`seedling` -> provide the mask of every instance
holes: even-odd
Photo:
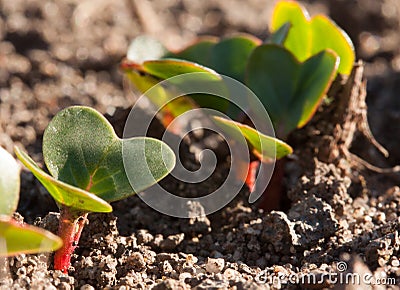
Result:
[[[317,15],[311,18],[305,8],[294,1],[279,1],[274,9],[271,24],[271,29],[275,34],[284,24],[289,23],[291,27],[282,44],[291,51],[298,60],[302,62],[314,55],[324,50],[329,49],[335,51],[340,58],[338,73],[346,75],[349,75],[353,67],[355,59],[354,47],[349,37],[341,28],[325,15]]]
[[[130,61],[125,61],[121,66],[129,79],[140,91],[144,93],[162,80],[188,73],[202,73],[201,78],[197,82],[208,86],[212,85],[225,96],[227,92],[220,74],[213,70],[196,63],[175,59],[161,59],[159,60],[151,60],[145,61],[141,64]],[[175,116],[176,117],[185,112],[198,107],[202,107],[214,109],[237,118],[238,114],[231,106],[228,100],[210,95],[198,94],[177,98],[162,108],[161,120],[166,128]],[[216,53],[222,57],[225,50],[229,51],[232,44],[232,54],[236,53],[240,56],[248,56],[249,47],[254,48],[259,42],[254,37],[250,37],[243,35],[223,40],[220,45],[216,45]],[[270,147],[262,152],[254,151],[264,155],[261,159],[269,159],[274,157],[277,151],[276,158],[282,158],[281,152],[288,154],[293,151],[289,145],[274,138],[258,132],[259,136],[256,134],[244,134],[250,145],[254,148],[254,144],[259,143],[263,140],[268,139],[275,144],[275,148]],[[155,104],[159,107],[169,99],[170,92],[159,85],[156,91],[146,95]],[[205,39],[180,53],[189,57],[197,56],[200,49],[212,43],[210,39]],[[228,64],[226,72],[235,70],[236,66],[232,60],[224,60],[214,56],[216,66],[222,66],[222,62]],[[232,128],[227,132],[230,133],[237,131],[239,123],[232,121],[224,120],[224,124],[223,128],[226,129],[229,123]],[[141,37],[132,46],[136,48],[140,47],[139,42],[144,45],[150,43],[146,38]],[[240,42],[244,45],[244,49],[241,50]],[[221,122],[216,121],[219,126],[221,127]],[[190,50],[194,55],[189,54]],[[240,67],[244,64],[240,62]]]
[[[285,140],[294,129],[303,127],[312,117],[337,74],[350,74],[355,59],[354,48],[347,34],[326,16],[320,15],[310,18],[305,9],[293,1],[281,1],[275,7],[271,25],[272,35],[264,42],[252,36],[243,34],[219,40],[215,38],[204,38],[182,50],[177,52],[169,51],[159,43],[157,52],[145,57],[134,52],[141,46],[141,40],[134,41],[129,53],[132,58],[122,63],[122,68],[134,85],[143,93],[150,87],[143,88],[143,83],[151,84],[146,80],[151,79],[154,84],[169,77],[198,70],[199,68],[213,76],[224,74],[241,81],[255,93],[269,113],[278,137]],[[204,105],[209,96],[203,95],[193,99],[198,106],[216,109],[228,115],[239,122],[246,122],[245,118],[224,104],[225,100],[214,101],[209,105]],[[269,153],[259,155],[253,145],[259,143],[266,135],[253,129],[256,134],[243,134],[258,158],[262,161],[268,160]],[[223,127],[229,133],[242,131],[235,121],[223,120]],[[286,143],[276,141],[276,152],[290,153],[291,149]],[[257,111],[255,105],[249,100],[247,111]],[[277,174],[281,171],[282,163],[277,163]],[[143,48],[139,51],[156,51],[149,47]],[[178,67],[186,67],[186,71],[179,70]],[[217,124],[221,125],[221,119],[216,119]],[[156,42],[145,41],[146,45]],[[278,159],[284,156],[277,154]],[[189,105],[185,110],[191,109]]]
[[[37,227],[20,223],[13,219],[12,215],[16,210],[19,198],[20,186],[20,168],[14,159],[7,151],[0,147],[0,197],[1,201],[0,208],[0,255],[1,257],[27,253],[47,252],[56,250],[62,246],[62,242],[60,238],[49,232]]]
[[[99,113],[93,109],[81,106],[74,106],[60,111],[52,120],[45,131],[43,139],[43,154],[44,160],[51,175],[43,171],[28,155],[16,147],[15,151],[18,157],[52,195],[60,210],[60,220],[58,232],[64,243],[63,247],[55,253],[54,268],[67,273],[71,257],[77,245],[89,212],[111,212],[113,207],[108,203],[126,198],[149,187],[167,175],[173,168],[175,164],[175,157],[171,149],[164,143],[156,139],[143,137],[136,137],[128,139],[121,139],[117,137],[110,123]],[[125,167],[130,169],[129,175],[134,177],[132,187],[125,171]],[[124,164],[123,154],[129,156],[128,160],[133,164]]]

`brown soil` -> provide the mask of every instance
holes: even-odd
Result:
[[[286,203],[283,210],[266,213],[247,203],[248,193],[247,187],[224,209],[206,218],[186,220],[168,217],[153,210],[135,196],[113,204],[114,214],[90,214],[68,276],[52,269],[51,254],[21,255],[9,259],[10,274],[6,277],[0,276],[1,289],[94,289],[112,288],[117,289],[269,289],[272,283],[263,283],[262,278],[311,273],[323,279],[323,283],[287,284],[273,286],[286,289],[334,287],[338,289],[357,289],[362,286],[329,283],[326,273],[370,273],[382,278],[393,278],[394,285],[382,285],[383,288],[399,289],[400,281],[400,174],[384,174],[365,169],[352,153],[381,168],[400,164],[400,97],[400,4],[397,0],[327,1],[305,1],[312,14],[326,12],[350,34],[355,43],[358,57],[366,61],[363,79],[367,79],[368,121],[375,136],[391,153],[386,159],[353,124],[363,125],[364,101],[361,66],[347,83],[338,81],[329,94],[332,102],[323,104],[311,123],[291,136],[289,142],[296,150],[285,167]],[[225,35],[235,32],[249,32],[261,38],[266,38],[270,13],[275,1],[212,0],[208,1],[117,0],[81,1],[0,0],[0,144],[11,153],[15,144],[23,147],[42,165],[41,144],[43,132],[49,121],[60,109],[76,104],[92,106],[106,115],[120,133],[126,113],[136,99],[117,68],[125,54],[130,40],[142,33],[152,34],[172,48],[178,48],[191,41],[198,35]],[[56,232],[58,220],[57,208],[50,196],[30,172],[23,171],[20,204],[17,212],[29,223],[34,223]],[[187,186],[168,176],[162,183],[172,191],[191,196],[208,193],[224,180],[227,160],[222,160],[212,177],[200,186]],[[187,145],[182,148],[181,156],[188,167],[195,168],[197,164]],[[156,121],[151,132],[157,136],[160,128]],[[340,262],[346,262],[347,269],[342,271]],[[188,210],[201,211],[200,204]]]

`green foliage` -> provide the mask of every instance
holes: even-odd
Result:
[[[219,117],[214,116],[214,120],[218,126],[225,130],[229,134],[236,140],[241,140],[239,134],[243,135],[251,147],[252,153],[256,156],[261,160],[266,162],[271,160],[283,158],[287,155],[292,153],[293,149],[287,144],[275,138],[265,135],[250,127],[234,121]]]
[[[177,58],[201,64],[214,70],[220,74],[229,76],[243,83],[246,64],[248,58],[255,47],[261,44],[261,40],[250,35],[242,34],[223,39],[217,42],[216,39],[210,40],[200,40],[198,43],[188,47],[180,52],[174,53],[171,52],[165,55],[164,58]]]
[[[279,45],[283,45],[286,39],[288,34],[291,27],[291,23],[289,22],[286,23],[281,26],[281,27],[271,34],[271,36],[265,41],[266,45],[268,43],[273,43]]]
[[[112,212],[112,207],[107,202],[93,194],[81,189],[56,179],[42,170],[27,154],[18,148],[15,148],[15,152],[20,161],[30,170],[49,192],[57,203],[79,210],[95,212]]]
[[[139,90],[144,93],[152,86],[169,77],[191,72],[202,70],[214,76],[219,74],[226,75],[242,82],[255,92],[269,113],[277,131],[278,137],[286,138],[293,129],[302,127],[310,120],[330,86],[337,73],[350,74],[355,59],[354,48],[347,34],[326,16],[318,15],[311,19],[305,10],[297,3],[293,1],[279,1],[275,8],[272,21],[272,35],[263,43],[253,36],[242,34],[219,40],[215,38],[204,38],[180,51],[167,52],[163,55],[158,54],[158,58],[140,63],[135,62],[135,57],[122,64],[125,72]],[[186,102],[185,112],[197,106],[216,109],[233,117],[230,113],[234,112],[224,99],[211,99],[208,95],[203,95],[199,98],[192,98],[196,103]],[[180,104],[173,101],[167,109],[171,111],[178,111]],[[250,145],[255,142],[241,130]],[[257,111],[250,100],[248,109]],[[138,46],[134,46],[130,51],[133,57]],[[138,76],[133,80],[134,73]],[[153,95],[150,100],[157,98]],[[257,132],[262,136],[262,132]]]
[[[167,79],[176,76],[189,73],[196,73],[200,72],[205,73],[212,79],[219,80],[220,78],[216,72],[211,69],[207,68],[196,63],[189,62],[180,60],[170,59],[160,59],[162,60],[145,61],[142,65],[143,71],[151,75],[160,79]]]
[[[43,252],[55,251],[62,246],[62,242],[60,238],[49,232],[40,228],[24,224],[17,223],[16,221],[9,217],[5,216],[0,216],[0,256],[10,256],[24,253],[29,254]]]
[[[15,161],[13,157],[4,149],[0,146],[0,194],[1,198],[0,207],[0,215],[5,215],[9,216],[16,210],[18,203],[19,197],[20,179],[19,175],[20,169],[18,165]]]
[[[20,168],[14,159],[7,151],[0,147],[0,198],[1,202],[0,209],[0,256],[10,256],[25,253],[32,253],[54,251],[61,247],[62,243],[61,239],[51,233],[40,228],[16,222],[11,216],[17,208],[20,186]]]
[[[56,253],[54,259],[54,268],[67,274],[70,264],[71,256],[77,246],[88,212],[111,212],[113,207],[108,203],[128,197],[149,187],[167,175],[173,168],[175,164],[175,156],[172,150],[164,143],[153,138],[137,137],[126,139],[118,138],[109,122],[98,112],[92,108],[80,106],[73,106],[59,112],[50,123],[45,131],[43,141],[43,156],[51,176],[45,172],[25,153],[15,147],[16,155],[22,162],[37,178],[49,192],[58,204],[61,213],[60,217],[59,234],[64,244]],[[9,228],[10,235],[14,233],[13,228]],[[132,178],[129,180],[127,174]]]
[[[119,200],[135,194],[125,173],[122,151],[124,145],[130,151],[125,154],[132,154],[138,158],[134,166],[130,166],[130,175],[138,177],[135,184],[135,191],[142,191],[167,175],[174,168],[175,161],[173,152],[167,145],[160,141],[152,138],[138,137],[127,139],[121,139],[117,137],[108,121],[98,112],[88,107],[74,106],[63,110],[56,115],[50,123],[45,132],[43,142],[43,153],[44,159],[51,176],[47,174],[42,170],[24,153],[16,149],[17,156],[33,173],[46,188],[52,196],[58,203],[80,211],[89,212],[109,212],[113,209],[107,202]],[[147,165],[151,174],[151,178],[145,177]],[[144,148],[145,155],[139,155]]]
[[[245,70],[247,65],[247,61],[252,52],[254,48],[261,44],[260,40],[254,37],[246,35],[240,35],[238,36],[234,36],[229,38],[223,39],[213,47],[210,53],[210,67],[222,75],[226,75],[231,77],[239,81],[244,82]]]
[[[320,102],[327,91],[335,75],[337,66],[337,56],[333,53],[329,51],[323,51],[309,58],[303,63],[298,62],[294,56],[286,49],[276,45],[270,44],[265,44],[256,48],[250,57],[247,68],[247,78],[246,83],[257,95],[268,110],[279,136],[283,137],[288,135],[294,128],[304,126],[312,116],[316,110]]]
[[[350,74],[355,60],[354,47],[348,35],[330,19],[324,15],[317,15],[311,18],[303,7],[295,1],[279,1],[275,7],[271,24],[271,28],[273,32],[278,31],[285,23],[290,23],[291,27],[283,44],[287,48],[294,54],[299,61],[304,61],[314,55],[324,50],[329,49],[335,51],[340,58],[340,62],[338,72],[342,74]]]
[[[206,66],[210,65],[210,57],[211,50],[215,45],[218,41],[218,38],[214,37],[202,37],[195,42],[184,49],[180,51],[174,52],[168,52],[164,55],[160,56],[166,58],[172,58],[186,60],[191,62],[195,62],[201,65]]]
[[[211,95],[201,94],[194,94],[189,97],[181,97],[172,101],[172,96],[169,91],[159,86],[150,93],[147,91],[161,81],[168,79],[169,85],[174,85],[178,87],[185,86],[179,78],[172,78],[180,75],[194,73],[203,73],[196,75],[196,79],[185,78],[184,81],[189,81],[188,84],[192,88],[204,86],[212,86],[223,95],[225,88],[221,76],[211,69],[198,64],[186,61],[174,59],[159,59],[161,60],[146,61],[141,64],[126,62],[123,65],[123,69],[129,79],[141,93],[147,92],[146,96],[158,107],[162,107],[164,104],[168,104],[163,110],[164,114],[170,115],[174,118],[198,106],[214,109],[220,111],[227,111],[229,103],[226,99],[222,99]]]

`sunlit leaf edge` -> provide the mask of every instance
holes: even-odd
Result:
[[[56,179],[42,170],[29,156],[19,148],[15,146],[15,152],[18,158],[38,179],[49,192],[56,201],[60,204],[79,210],[85,210],[91,212],[111,212],[112,210],[111,205],[102,199],[95,195],[79,188],[63,182]],[[61,193],[57,194],[53,192],[53,190],[49,189],[49,185],[46,183],[49,183],[56,187],[56,188],[72,192],[83,198],[92,202],[92,204],[88,206],[79,206],[79,204],[66,204],[64,200],[61,198],[62,194]]]
[[[18,232],[25,233],[32,233],[37,235],[42,236],[43,240],[47,239],[47,243],[42,244],[40,248],[34,248],[11,251],[2,252],[3,249],[0,249],[0,257],[13,256],[19,254],[32,254],[42,252],[49,252],[54,251],[60,248],[63,244],[61,238],[48,231],[41,228],[29,225],[24,223],[22,224],[18,223],[10,217],[0,215],[0,227],[8,229],[8,228],[12,227]],[[0,233],[0,238],[4,238],[7,244],[7,236],[4,236],[4,233]],[[19,241],[25,242],[27,240],[19,239]],[[44,247],[47,245],[46,244],[50,246]]]
[[[283,141],[273,137],[266,135],[247,125],[231,120],[217,116],[212,116],[217,125],[226,130],[228,134],[230,130],[225,128],[228,127],[236,131],[240,130],[240,132],[250,144],[252,146],[253,152],[259,159],[264,161],[269,160],[272,158],[280,159],[294,152],[293,151],[292,147]],[[262,139],[269,143],[271,142],[275,143],[275,151],[273,155],[266,153],[263,155],[260,149],[258,145],[254,146],[258,142],[254,142],[252,138],[249,138],[249,132],[256,134]]]

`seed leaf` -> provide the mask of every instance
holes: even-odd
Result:
[[[340,62],[338,70],[339,73],[349,75],[354,64],[355,58],[354,47],[348,35],[329,18],[323,15],[317,15],[311,18],[303,7],[295,1],[279,1],[274,10],[270,29],[274,32],[281,28],[287,22],[291,22],[291,27],[283,45],[290,50],[295,55],[298,60],[302,62],[312,56],[326,49],[330,49],[337,53],[340,58]]]
[[[156,139],[141,137],[126,139],[118,138],[109,122],[99,113],[93,109],[81,106],[74,106],[63,110],[54,117],[45,131],[43,141],[43,153],[44,159],[51,176],[47,174],[42,170],[24,153],[17,149],[16,153],[21,160],[43,184],[58,203],[83,211],[110,212],[113,208],[106,202],[110,202],[122,199],[141,191],[154,184],[168,174],[175,165],[175,157],[171,149],[164,143]],[[136,176],[135,183],[131,186],[126,173],[123,157],[123,147],[126,150],[124,154],[136,157],[128,160],[135,164],[129,166],[129,176]]]
[[[223,39],[211,48],[210,55],[210,63],[209,67],[213,69],[220,74],[228,76],[233,78],[241,82],[244,82],[244,77],[246,65],[249,57],[254,48],[261,44],[261,40],[255,37],[248,35],[240,35],[224,39]]]
[[[252,148],[252,152],[261,160],[266,161],[273,159],[279,159],[293,152],[293,149],[289,145],[282,141],[272,137],[264,134],[260,132],[255,129],[243,124],[234,121],[219,117],[214,116],[214,120],[218,126],[222,128],[226,132],[232,136],[236,140],[242,140],[242,138],[236,136],[241,133]]]
[[[135,193],[132,189],[125,173],[122,152],[123,145],[130,150],[124,153],[135,155],[139,158],[134,165],[129,175],[138,176],[147,180],[142,167],[149,165],[152,183],[141,182],[139,178],[138,183],[134,185],[136,192],[142,191],[167,175],[175,165],[175,160],[173,152],[164,142],[151,138],[139,137],[127,139],[121,139],[117,137],[110,123],[99,113],[95,110],[87,107],[76,106],[65,109],[56,115],[50,123],[44,134],[43,141],[43,153],[45,162],[50,172],[55,178],[91,192],[109,202],[122,199]],[[140,152],[146,155],[140,156]],[[153,160],[148,164],[148,160]]]
[[[0,146],[0,215],[5,215],[9,216],[16,210],[18,203],[19,198],[20,178],[20,169],[14,158],[4,149]]]
[[[319,53],[311,57],[302,63],[298,62],[292,53],[286,49],[280,46],[272,44],[265,44],[256,48],[250,57],[247,69],[247,74],[246,83],[255,93],[262,102],[267,110],[274,124],[280,138],[286,137],[288,133],[294,129],[304,126],[313,115],[335,76],[337,68],[338,58],[333,52],[325,51]]]
[[[162,59],[160,60],[146,61],[142,65],[126,62],[121,66],[132,82],[142,93],[146,93],[151,86],[163,80],[168,80],[168,83],[173,86],[178,90],[191,91],[195,92],[207,86],[213,86],[214,92],[218,92],[222,95],[227,95],[226,88],[221,80],[221,76],[211,69],[198,64],[187,61],[174,59]],[[199,94],[191,94],[190,98],[186,97],[182,97],[175,101],[169,102],[167,107],[163,109],[165,114],[169,114],[175,117],[189,110],[196,108],[198,103],[199,106],[218,110],[224,112],[228,109],[229,103],[227,100],[211,95]],[[151,101],[158,106],[162,103],[171,98],[171,93],[160,86],[150,94],[146,94]],[[183,78],[175,78],[173,77],[192,73],[201,73],[192,76],[187,75]]]
[[[42,170],[27,154],[20,149],[16,147],[15,152],[20,161],[28,168],[50,193],[57,203],[79,210],[95,212],[112,212],[112,207],[108,203],[95,195],[79,188],[56,179]]]
[[[163,58],[174,58],[188,61],[197,63],[204,66],[210,66],[210,54],[211,50],[218,41],[218,38],[212,37],[201,37],[194,43],[179,51],[175,52],[169,52],[164,55]]]
[[[0,256],[10,256],[23,253],[29,254],[33,253],[54,251],[62,246],[62,240],[57,236],[40,228],[24,224],[20,224],[6,216],[0,216]]]

